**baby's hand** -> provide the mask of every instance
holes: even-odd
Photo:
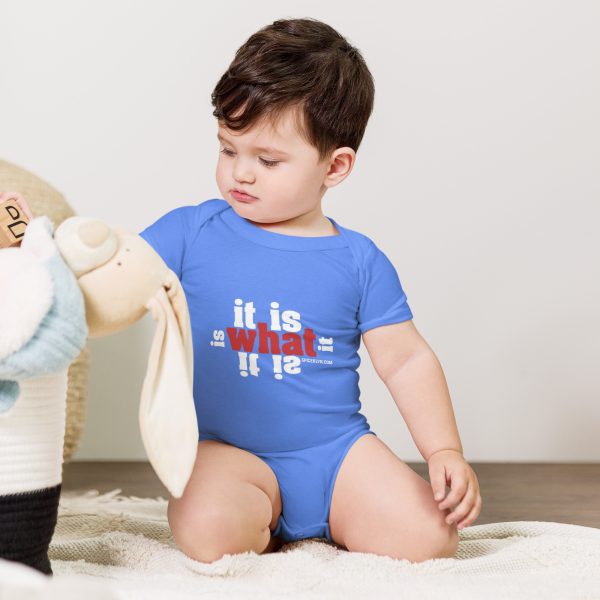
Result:
[[[439,450],[431,455],[428,460],[429,476],[435,499],[440,500],[439,507],[441,511],[453,506],[453,511],[445,518],[448,524],[458,521],[457,528],[461,529],[473,523],[480,513],[482,501],[476,474],[458,450]],[[448,495],[444,499],[446,482],[450,485],[451,489]]]

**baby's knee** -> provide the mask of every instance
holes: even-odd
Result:
[[[433,552],[432,558],[454,558],[457,552],[459,536],[456,524],[445,524],[439,528],[434,538],[434,542],[432,546]]]
[[[405,558],[412,562],[421,562],[432,559],[443,558],[454,558],[458,543],[458,536],[456,524],[447,524],[444,519],[442,511],[433,515],[425,516],[420,520],[417,528],[410,528],[411,533],[405,537],[400,530],[396,538],[400,544],[394,549],[391,555],[397,558]]]
[[[427,558],[454,558],[457,550],[459,537],[456,523],[448,524],[445,519],[450,512],[449,508],[441,512],[436,505],[429,517],[423,519],[422,523],[421,536],[424,553]]]
[[[212,562],[222,557],[224,553],[222,541],[224,537],[229,538],[228,528],[230,519],[223,512],[208,506],[197,506],[192,509],[182,502],[178,503],[170,501],[167,514],[169,524],[173,538],[180,550],[191,558],[203,562]]]
[[[200,562],[210,563],[220,559],[226,554],[237,554],[252,550],[259,553],[266,547],[269,542],[271,534],[268,526],[265,531],[254,530],[248,531],[240,522],[240,515],[227,508],[225,503],[216,502],[199,505],[192,508],[170,502],[168,512],[169,525],[175,542],[181,551],[191,558]]]
[[[454,558],[456,553],[458,542],[458,537],[456,525],[451,525],[445,524],[441,526],[432,524],[423,526],[408,548],[404,547],[398,551],[397,558],[405,558],[412,562],[420,562],[432,559],[443,558]]]

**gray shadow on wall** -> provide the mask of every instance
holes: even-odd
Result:
[[[149,352],[155,329],[155,322],[149,312],[144,317],[126,330],[113,335],[89,340],[90,356],[90,368],[85,423],[85,428],[78,448],[72,460],[147,460],[139,429],[138,414],[142,386],[145,375]]]

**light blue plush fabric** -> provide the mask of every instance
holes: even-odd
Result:
[[[44,227],[44,235],[48,236],[46,243],[53,245],[55,250],[50,258],[43,263],[50,273],[54,283],[55,294],[51,308],[42,321],[38,329],[25,345],[0,361],[0,413],[4,412],[12,406],[18,397],[19,389],[18,381],[60,371],[68,367],[84,347],[88,334],[88,330],[85,315],[85,303],[75,275],[65,263],[53,238],[53,225],[46,216],[42,216]],[[38,234],[41,230],[34,231],[28,227],[25,233]]]

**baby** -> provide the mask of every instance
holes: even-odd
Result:
[[[352,169],[374,102],[374,80],[359,51],[329,25],[309,18],[278,20],[254,33],[239,49],[211,95],[221,144],[215,179],[222,197],[173,209],[140,233],[180,278],[189,306],[194,348],[194,396],[200,434],[196,464],[182,498],[169,498],[168,520],[176,543],[187,556],[209,563],[223,556],[252,550],[259,554],[277,550],[283,543],[311,537],[323,538],[346,549],[417,561],[456,555],[458,530],[474,522],[482,508],[477,477],[464,456],[445,379],[438,358],[413,325],[411,310],[394,266],[370,238],[323,215],[321,203],[326,190],[345,181]],[[428,465],[430,484],[398,458],[370,427],[361,410],[358,372],[361,335],[376,371],[386,385]]]

